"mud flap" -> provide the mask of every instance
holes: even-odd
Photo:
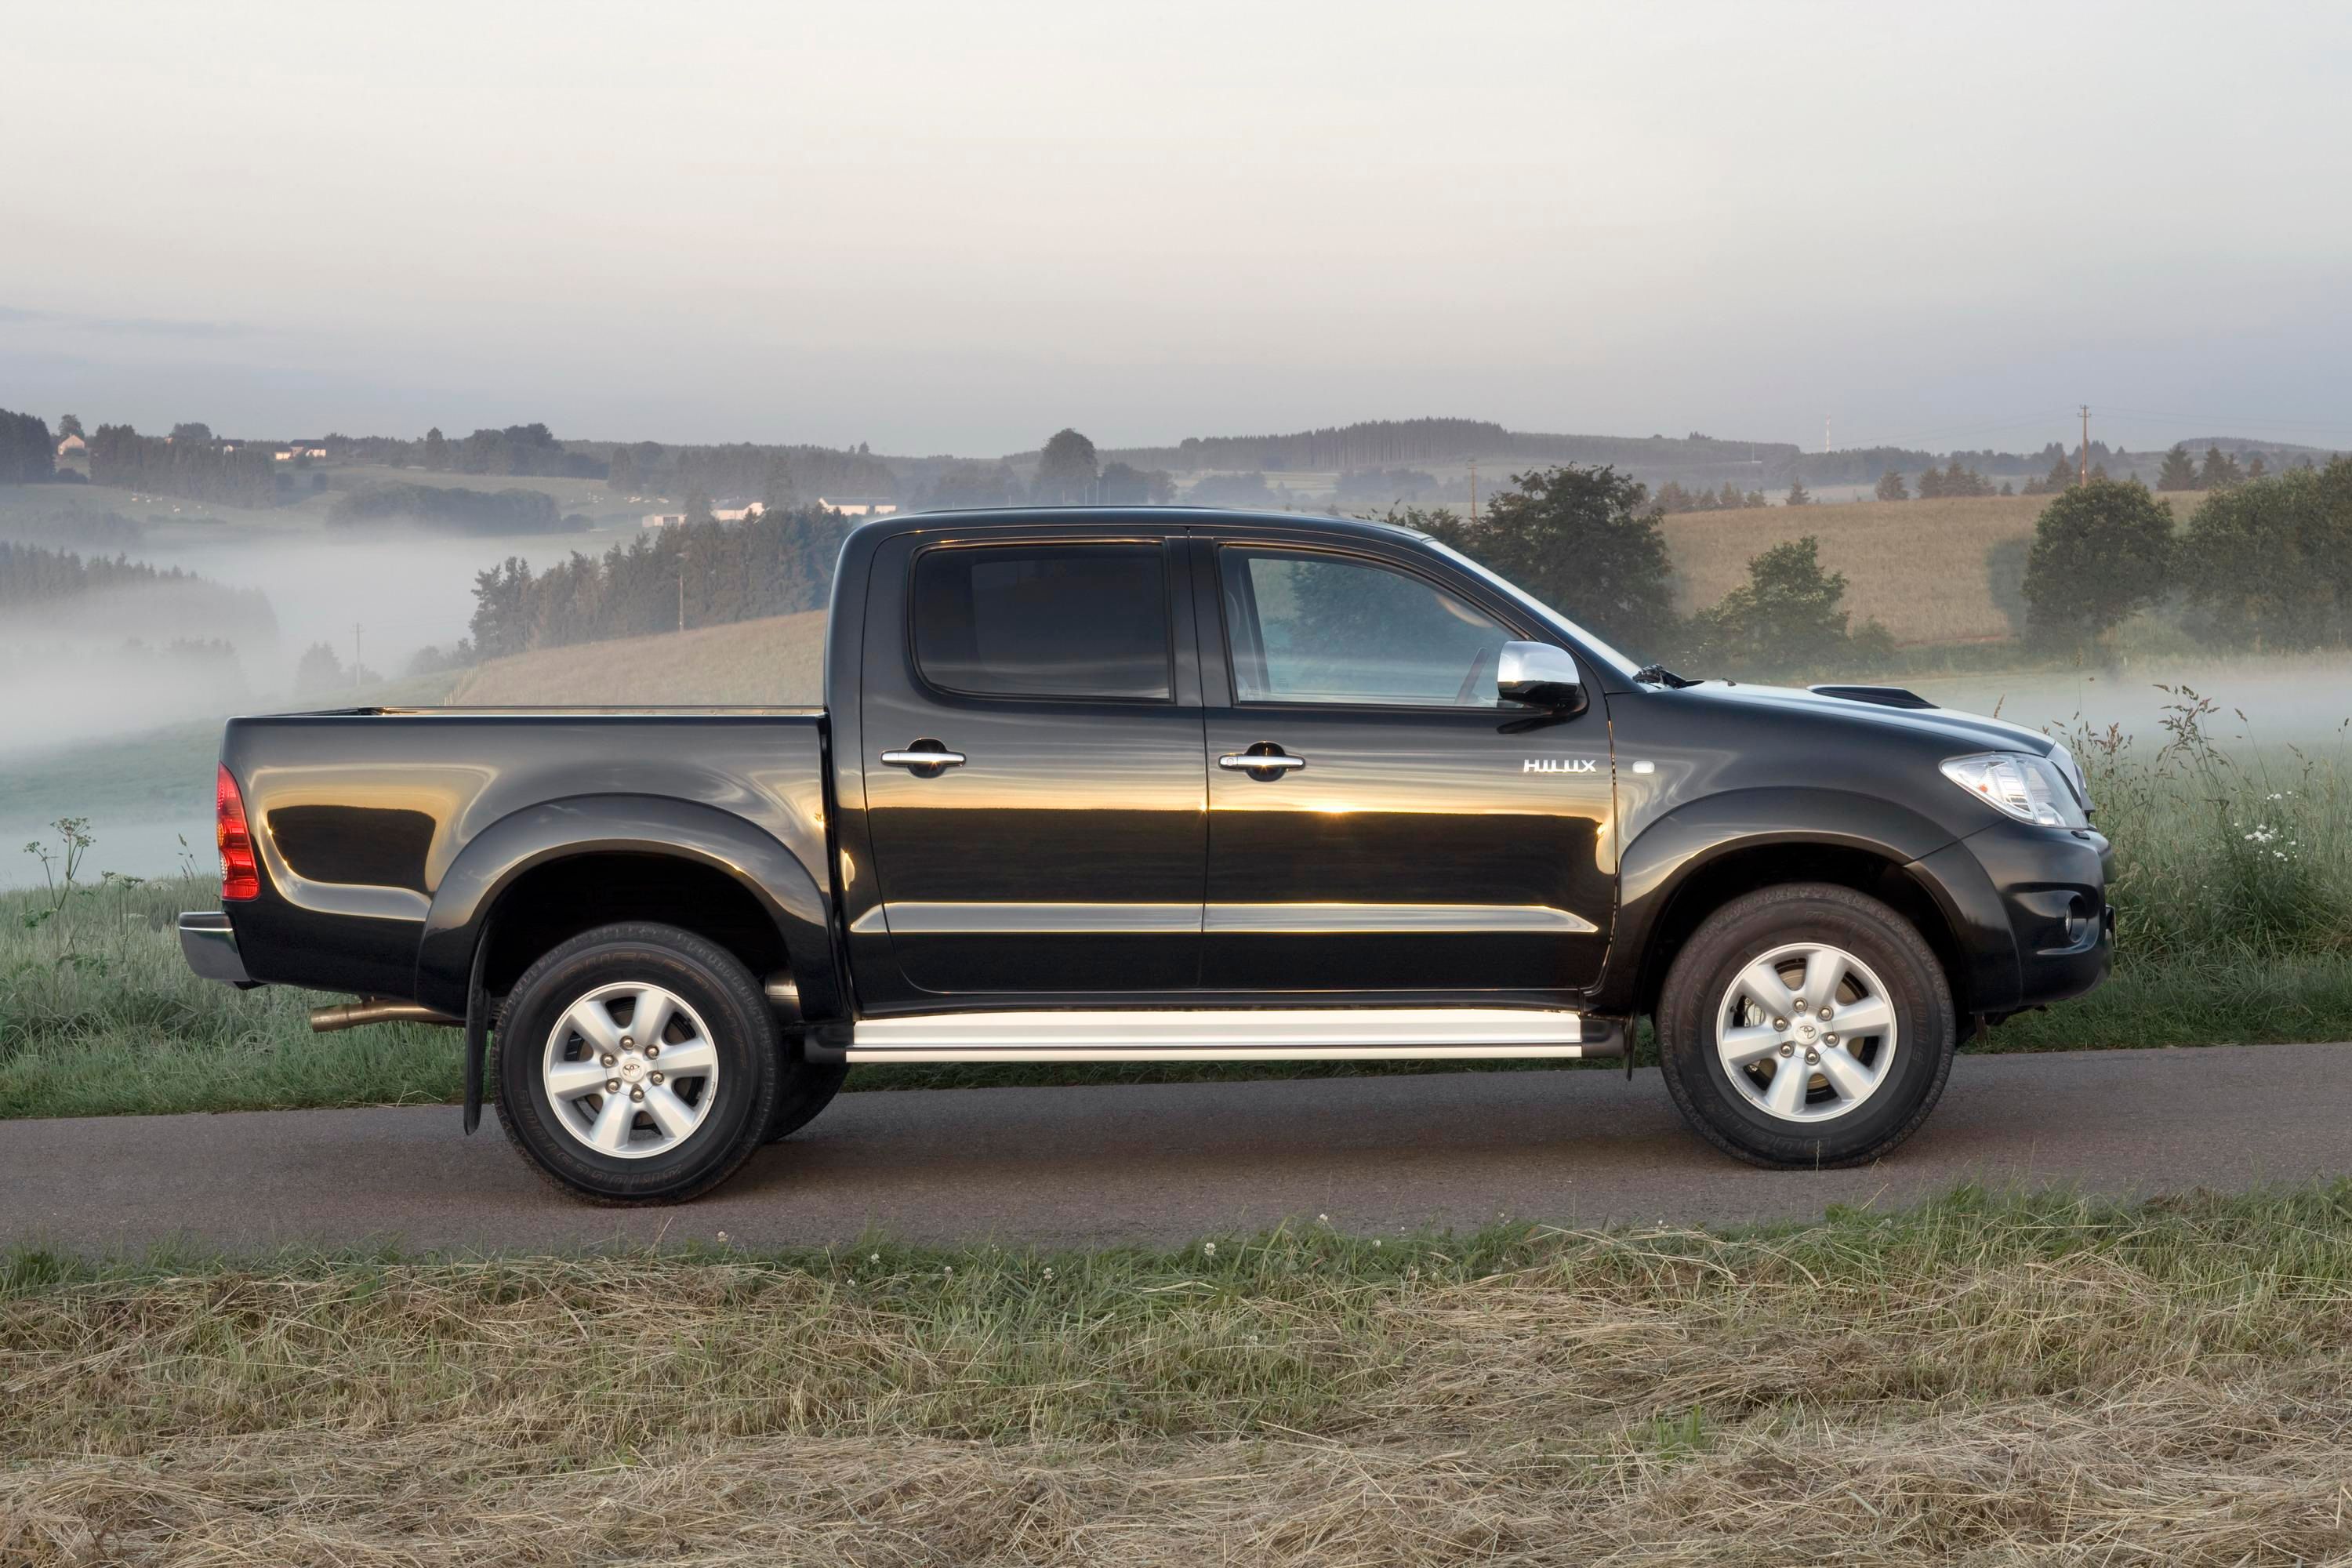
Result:
[[[476,945],[468,983],[465,1024],[464,1093],[463,1131],[468,1137],[478,1130],[481,1118],[484,1068],[489,1025],[489,1001],[484,988],[485,963],[489,947],[488,923]]]

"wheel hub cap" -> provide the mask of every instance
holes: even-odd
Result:
[[[542,1084],[556,1121],[578,1143],[610,1158],[638,1159],[664,1153],[693,1136],[709,1116],[719,1089],[719,1068],[716,1047],[698,1013],[679,995],[654,984],[621,984],[598,987],[575,1000],[561,1016],[547,1039],[542,1062]]]
[[[1720,1067],[1735,1091],[1751,1107],[1778,1121],[1800,1124],[1829,1121],[1850,1113],[1876,1096],[1888,1079],[1897,1054],[1898,1028],[1894,999],[1874,971],[1853,953],[1822,942],[1792,942],[1759,953],[1734,977],[1716,1012],[1716,1041]],[[1826,1011],[1835,1021],[1827,1026],[1815,1021]]]

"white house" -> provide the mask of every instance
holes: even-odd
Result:
[[[895,500],[872,497],[843,497],[834,498],[820,497],[816,502],[819,507],[850,517],[881,517],[894,514],[899,508]]]
[[[686,520],[686,515],[683,511],[644,515],[641,520],[641,529],[656,529],[682,525]]]
[[[730,498],[712,503],[711,515],[718,522],[740,521],[765,514],[764,503],[756,500]],[[644,514],[640,522],[643,529],[656,529],[681,525],[688,520],[685,511]]]
[[[85,452],[88,445],[80,435],[68,435],[57,444],[56,457],[62,458]]]

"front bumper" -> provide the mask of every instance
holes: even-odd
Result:
[[[1999,1016],[2084,994],[2102,983],[2112,968],[2116,921],[2105,894],[2112,853],[2110,842],[2096,831],[2055,829],[2002,822],[1987,827],[1915,864],[1936,889],[1953,924],[1969,976],[1963,1005],[1974,1013]]]
[[[192,970],[201,977],[248,988],[259,984],[249,977],[244,965],[236,933],[226,912],[218,910],[183,911],[178,918],[178,929],[184,957]]]

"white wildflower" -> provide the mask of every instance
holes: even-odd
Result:
[[[1203,1250],[1205,1255],[1211,1258],[1214,1257],[1217,1250],[1216,1244],[1213,1241],[1203,1243]]]
[[[875,1264],[879,1264],[881,1260],[880,1256],[877,1252],[869,1254],[869,1262]]]

